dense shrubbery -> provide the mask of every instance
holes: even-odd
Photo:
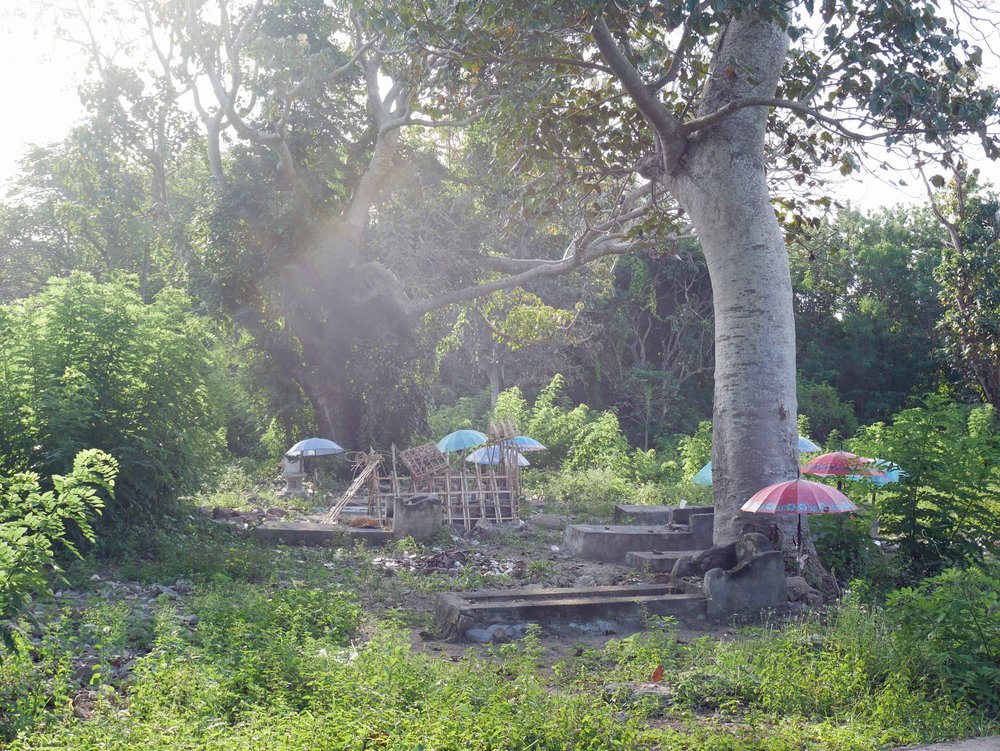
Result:
[[[914,655],[918,655],[921,662],[920,676],[932,689],[940,686],[960,700],[969,701],[1000,716],[1000,562],[992,558],[986,565],[959,569],[950,569],[911,588],[904,588],[888,595],[888,607]]]
[[[525,433],[547,445],[548,451],[530,455],[534,467],[549,470],[542,472],[531,471],[526,474],[525,489],[559,504],[564,510],[583,515],[608,516],[615,503],[626,502],[657,504],[694,496],[702,503],[709,494],[704,489],[677,484],[680,480],[680,470],[672,449],[636,449],[629,446],[616,415],[609,411],[597,412],[582,404],[574,406],[567,405],[562,394],[564,380],[557,374],[530,406],[516,387],[501,393],[493,416],[514,418]]]
[[[190,311],[189,301],[179,292],[165,288],[151,304],[145,304],[127,281],[96,282],[91,276],[80,273],[53,281],[39,294],[0,309],[0,355],[5,365],[0,371],[0,462],[7,473],[33,470],[45,475],[67,472],[77,452],[89,447],[105,450],[118,461],[120,472],[113,500],[109,502],[104,517],[113,522],[156,515],[170,499],[197,485],[206,466],[217,457],[219,425],[207,398],[205,379],[210,364],[205,331]]]

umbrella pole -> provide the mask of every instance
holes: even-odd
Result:
[[[802,526],[801,528],[802,515],[800,512],[797,516],[797,539],[796,543],[797,551],[801,553],[802,539]]]

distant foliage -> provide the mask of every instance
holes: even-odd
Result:
[[[117,467],[115,460],[100,450],[84,450],[75,457],[71,472],[65,476],[52,476],[50,490],[43,490],[40,476],[34,473],[24,472],[7,477],[0,476],[0,635],[9,649],[14,644],[9,630],[14,619],[23,612],[35,596],[48,592],[51,572],[58,571],[56,556],[62,549],[77,553],[71,537],[77,534],[90,541],[95,540],[91,522],[104,506],[100,491],[109,493],[113,490]]]
[[[981,391],[986,401],[1000,409],[1000,195],[992,191],[983,191],[974,179],[964,178],[966,182],[962,201],[952,195],[958,217],[952,242],[946,245],[935,275],[939,285],[939,297],[944,313],[937,326],[944,335],[947,355],[953,367]]]
[[[525,432],[528,419],[528,405],[519,387],[514,387],[500,392],[492,414],[493,418],[505,418],[514,420],[521,430]],[[452,431],[457,428],[448,428]]]
[[[807,425],[811,427],[808,432],[816,441],[825,441],[833,431],[838,431],[840,435],[853,435],[858,426],[858,421],[852,404],[842,401],[836,389],[826,383],[816,383],[800,378],[797,389],[798,413],[807,419]]]
[[[556,374],[551,381],[538,395],[533,405],[529,406],[518,388],[509,389],[501,393],[493,413],[494,417],[510,417],[516,419],[522,433],[538,440],[547,447],[547,451],[532,457],[533,464],[543,467],[562,466],[567,469],[586,469],[593,468],[612,469],[626,474],[630,462],[628,442],[622,430],[617,416],[611,411],[594,411],[584,404],[568,405],[564,395],[565,381],[562,375]]]
[[[467,397],[461,397],[453,404],[442,406],[429,410],[427,416],[431,437],[436,440],[453,431],[463,429],[481,429],[486,421],[485,415],[489,412],[489,396],[485,391],[479,398]]]
[[[920,406],[902,411],[888,424],[880,423],[863,428],[851,444],[852,450],[863,455],[889,459],[902,467],[907,474],[900,481],[881,488],[877,495],[877,508],[883,536],[898,539],[902,551],[916,574],[936,573],[949,564],[979,560],[988,549],[1000,542],[1000,479],[997,460],[1000,455],[1000,434],[992,407],[974,409],[932,394]]]
[[[206,378],[210,366],[207,331],[191,313],[186,296],[167,288],[145,305],[131,284],[121,279],[100,283],[87,274],[79,273],[53,281],[39,294],[0,309],[0,467],[8,472],[36,471],[43,475],[67,472],[79,450],[92,447],[106,451],[118,460],[120,475],[105,517],[117,522],[131,518],[150,518],[180,493],[195,488],[220,448],[219,424],[207,395]]]
[[[712,422],[707,420],[699,423],[697,430],[694,434],[681,439],[679,447],[683,465],[683,475],[686,480],[690,480],[712,457]]]

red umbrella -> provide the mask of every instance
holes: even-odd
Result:
[[[840,451],[838,452],[828,453],[815,457],[801,467],[802,473],[826,476],[835,475],[871,475],[880,474],[880,470],[876,467],[873,459],[865,458],[849,452]]]
[[[858,510],[849,498],[837,489],[820,483],[798,479],[768,486],[754,494],[741,508],[745,512],[778,514],[785,513],[798,513],[797,547],[801,547],[801,514],[843,513]]]

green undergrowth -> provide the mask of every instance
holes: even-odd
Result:
[[[93,589],[75,606],[52,607],[36,627],[23,623],[19,652],[6,653],[0,667],[0,747],[16,751],[216,750],[317,751],[340,749],[662,749],[666,751],[864,751],[998,731],[989,706],[957,680],[941,667],[941,655],[914,645],[922,637],[901,627],[894,614],[851,597],[825,617],[739,630],[726,638],[682,638],[670,619],[651,619],[640,633],[592,647],[550,643],[535,633],[518,642],[449,657],[450,651],[412,648],[412,630],[429,625],[405,606],[404,596],[427,596],[450,579],[434,575],[414,594],[418,574],[387,574],[375,557],[405,554],[413,545],[379,553],[344,550],[270,549],[201,523],[151,538],[150,552],[122,567],[150,582],[189,578],[193,590],[179,599],[114,600]],[[920,597],[945,598],[955,587],[948,579],[927,592],[912,592],[897,611],[920,613]],[[90,678],[80,678],[80,656],[91,656]],[[975,607],[992,607],[979,588]],[[134,661],[126,675],[118,669],[127,657]],[[976,642],[965,650],[979,656],[983,648]],[[646,689],[659,677],[654,695]]]

